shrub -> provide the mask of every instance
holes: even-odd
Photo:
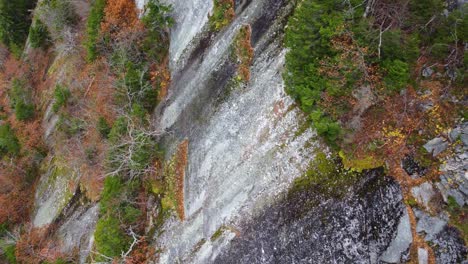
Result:
[[[407,62],[413,62],[418,58],[419,54],[419,39],[417,34],[411,34],[407,36],[399,30],[390,30],[382,34],[382,60],[390,59],[391,61],[396,59]]]
[[[9,264],[15,264],[17,263],[16,254],[15,256],[16,251],[15,244],[12,244],[5,246],[3,249],[5,257]]]
[[[110,176],[105,179],[104,184],[104,188],[101,197],[100,206],[101,204],[101,213],[104,213],[115,208],[116,205],[114,203],[115,198],[119,196],[122,192],[125,186],[120,178],[115,176]]]
[[[111,130],[111,128],[107,122],[104,117],[99,117],[97,124],[97,129],[102,137],[104,138],[108,138]]]
[[[121,229],[119,220],[117,218],[110,216],[106,216],[98,220],[94,234],[96,246],[96,250],[100,253],[109,257],[113,257],[120,256],[121,253],[128,250],[129,244],[129,239]],[[97,255],[97,260],[105,260],[101,256]]]
[[[386,60],[382,63],[382,67],[385,73],[384,81],[387,89],[394,92],[398,92],[405,88],[409,82],[410,76],[409,68],[408,64],[402,61],[397,59],[398,60]]]
[[[127,121],[125,117],[121,116],[122,117],[117,118],[114,123],[109,133],[109,140],[112,142],[117,142],[123,134],[127,132]]]
[[[142,21],[145,26],[147,30],[146,35],[142,43],[142,50],[146,56],[149,61],[155,60],[161,63],[167,55],[169,43],[168,29],[175,23],[172,17],[170,17],[170,12],[172,11],[172,7],[167,5],[162,4],[157,0],[150,0],[147,5],[147,12],[142,19]]]
[[[71,93],[69,89],[60,85],[56,85],[54,92],[54,99],[55,99],[54,103],[52,107],[52,109],[56,114],[60,109],[60,108],[65,106],[67,102],[71,95]]]
[[[209,22],[211,30],[215,31],[219,31],[220,30],[226,26],[233,20],[235,15],[234,6],[234,1],[232,0],[213,0],[213,13],[209,18]]]
[[[15,105],[15,110],[16,118],[21,121],[24,121],[32,119],[34,116],[34,105],[25,103],[24,101],[18,101]]]
[[[150,76],[147,69],[144,66],[130,62],[127,62],[125,75],[118,84],[119,88],[121,91],[121,97],[125,100],[130,97],[130,104],[138,104],[144,107],[149,113],[156,106],[157,100],[157,91],[152,85],[150,81]]]
[[[42,21],[47,25],[53,34],[54,37],[57,38],[61,37],[60,32],[64,30],[66,27],[70,27],[74,25],[79,21],[79,17],[75,11],[75,8],[71,0],[44,0],[38,8],[38,12],[40,16]]]
[[[313,122],[314,127],[317,131],[318,135],[322,136],[331,147],[337,147],[338,140],[342,132],[340,125],[327,116],[324,116],[324,113],[319,110],[316,110],[309,115],[310,120]]]
[[[97,58],[98,54],[97,44],[99,36],[100,30],[101,22],[104,16],[104,9],[106,5],[106,0],[94,0],[92,3],[90,13],[87,22],[86,29],[87,35],[87,39],[84,45],[87,51],[87,57],[88,61],[93,61]]]
[[[296,9],[293,15],[289,20],[285,40],[285,44],[290,50],[286,56],[286,71],[284,77],[287,92],[293,96],[299,103],[302,110],[309,114],[317,110],[317,104],[321,99],[322,92],[329,87],[331,91],[338,91],[331,89],[328,81],[320,71],[320,59],[327,57],[332,57],[337,52],[332,49],[331,44],[332,38],[339,35],[344,22],[344,17],[341,12],[342,6],[335,1],[322,0],[320,1],[304,1]],[[319,134],[325,136],[328,142],[332,142],[336,140],[340,133],[340,129],[338,124],[329,118],[325,118],[323,111],[318,111],[310,117]]]
[[[44,47],[46,46],[48,41],[49,41],[49,35],[47,27],[40,19],[37,19],[34,24],[34,25],[30,27],[29,35],[29,39],[31,44],[31,47],[36,48]]]
[[[25,87],[25,82],[17,79],[14,79],[12,83],[12,88],[10,92],[10,102],[14,109],[17,120],[23,121],[32,119],[34,116],[34,105],[30,102],[32,101],[31,97],[30,90]]]
[[[29,10],[33,9],[36,1],[32,0],[0,0],[0,42],[6,45],[16,57],[19,57],[21,53],[28,34],[28,30],[31,23],[31,17]]]
[[[83,131],[85,127],[85,125],[84,121],[78,118],[69,115],[69,114],[65,113],[64,114],[60,114],[59,119],[57,123],[57,126],[58,130],[64,132],[66,135],[71,136],[75,135]]]
[[[140,210],[134,207],[131,201],[135,200],[137,193],[136,191],[141,187],[141,182],[136,180],[125,182],[119,177],[115,176],[110,176],[105,179],[104,186],[102,193],[100,204],[100,211],[101,217],[98,222],[95,233],[96,245],[98,252],[107,256],[112,257],[119,256],[122,251],[127,251],[131,237],[123,231],[135,224],[141,215]]]

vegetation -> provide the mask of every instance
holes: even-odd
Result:
[[[102,137],[108,139],[109,147],[107,153],[106,169],[107,173],[100,201],[101,205],[100,217],[95,233],[97,253],[94,257],[99,261],[109,260],[115,257],[137,260],[146,257],[141,252],[146,250],[143,236],[145,215],[144,202],[141,201],[149,192],[143,183],[148,177],[157,173],[155,166],[156,161],[161,155],[155,140],[156,133],[148,128],[148,118],[157,103],[160,84],[158,73],[159,64],[167,63],[168,45],[168,27],[172,25],[173,21],[168,14],[171,8],[156,1],[150,1],[147,5],[147,11],[141,22],[138,19],[134,2],[129,0],[108,0],[105,6],[95,6],[95,16],[88,21],[88,38],[90,32],[96,36],[95,40],[102,36],[102,55],[108,60],[117,80],[114,95],[121,114],[110,126],[104,117],[98,117],[97,130]],[[88,56],[93,54],[94,44],[88,47]],[[97,29],[93,31],[90,27]]]
[[[17,138],[11,128],[9,124],[2,124],[4,125],[0,125],[0,156],[9,155],[18,155],[20,150],[20,147],[19,142]]]
[[[364,87],[369,87],[376,103],[385,104],[396,98],[400,91],[419,86],[412,77],[420,73],[415,71],[418,58],[422,57],[437,64],[437,60],[444,60],[454,68],[463,71],[462,55],[455,58],[452,54],[461,54],[454,51],[463,43],[464,34],[458,32],[466,32],[466,24],[457,10],[446,17],[442,15],[442,0],[421,1],[411,0],[407,6],[400,2],[377,1],[375,5],[368,9],[358,1],[321,0],[317,1],[306,0],[301,2],[289,20],[284,44],[290,49],[286,57],[286,71],[284,75],[287,91],[296,99],[303,111],[307,113],[311,124],[330,146],[336,149],[341,149],[344,154],[356,152],[355,143],[360,144],[357,158],[363,161],[366,157],[359,157],[361,153],[365,156],[363,146],[382,139],[374,138],[365,141],[359,133],[364,133],[351,117],[356,116],[360,118],[361,113],[357,113],[356,106],[364,99],[355,94]],[[380,166],[382,162],[370,162]],[[444,47],[439,52],[437,47]],[[377,153],[376,149],[369,153]]]
[[[139,229],[137,221],[141,214],[141,210],[129,202],[134,200],[141,186],[138,180],[125,183],[117,176],[105,178],[104,189],[101,198],[101,206],[100,210],[101,216],[97,224],[95,233],[96,247],[99,253],[112,258],[120,255],[128,250],[131,243],[131,235],[127,232]],[[106,260],[101,257],[98,256],[98,260]]]
[[[18,263],[16,259],[15,251],[15,244],[11,244],[6,246],[3,248],[5,258],[8,262],[10,264],[14,264]]]
[[[10,93],[10,101],[14,109],[17,119],[21,121],[29,120],[34,117],[34,104],[32,103],[31,92],[27,86],[25,81],[17,79],[13,79],[12,86]]]
[[[317,152],[315,159],[311,163],[307,172],[302,176],[294,181],[291,191],[293,193],[299,191],[303,191],[312,188],[319,190],[319,193],[336,197],[346,194],[347,190],[343,187],[349,186],[358,179],[359,173],[350,171],[343,167],[339,158],[335,156],[329,157],[323,152]]]
[[[234,40],[232,48],[232,55],[237,63],[239,64],[238,74],[238,78],[247,83],[250,79],[250,67],[252,63],[254,53],[253,49],[251,45],[251,29],[249,25],[244,25],[239,31]]]
[[[213,12],[214,13],[209,16],[209,21],[210,29],[213,31],[218,31],[229,25],[234,18],[235,14],[234,7],[234,1],[232,0],[213,0]]]
[[[457,203],[454,197],[450,196],[446,199],[448,200],[447,209],[450,215],[450,224],[451,224],[456,227],[461,231],[464,240],[466,244],[468,241],[468,222],[467,224],[466,218],[468,214],[468,208],[466,205],[462,207]]]
[[[30,10],[34,7],[36,0],[17,0],[13,1],[9,0],[0,0],[0,42],[7,46],[13,54],[18,57],[22,54],[23,47],[28,35],[31,18]]]
[[[111,128],[107,122],[104,117],[100,116],[97,123],[97,128],[100,134],[103,138],[108,138],[111,130]]]
[[[47,25],[54,39],[59,40],[63,37],[62,33],[67,27],[71,27],[77,23],[79,19],[74,6],[71,0],[43,0],[40,4],[37,11],[42,22]]]
[[[159,0],[150,0],[147,5],[147,14],[141,19],[147,30],[147,32],[142,44],[142,49],[149,62],[154,60],[161,63],[168,53],[169,39],[168,30],[166,30],[174,25],[174,19],[170,15],[172,7],[160,3]]]
[[[50,36],[49,38],[49,33],[47,27],[40,19],[36,19],[32,26],[30,28],[29,33],[29,37],[30,43],[33,48],[39,48],[47,46]]]
[[[60,108],[64,107],[66,104],[71,95],[71,93],[69,89],[60,85],[56,85],[54,92],[54,103],[52,107],[52,109],[56,114],[60,109]]]
[[[88,61],[93,61],[97,58],[98,54],[97,43],[99,38],[100,26],[104,16],[104,9],[106,5],[106,0],[94,0],[91,5],[91,8],[86,27],[87,39],[85,43],[85,47],[87,51],[87,57]]]

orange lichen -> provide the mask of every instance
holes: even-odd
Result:
[[[250,79],[250,67],[252,63],[253,59],[254,52],[253,48],[251,44],[251,29],[250,25],[244,25],[240,30],[234,41],[234,51],[238,61],[239,65],[238,72],[241,79],[247,83]]]
[[[184,182],[186,173],[186,169],[188,162],[188,149],[189,141],[185,140],[179,144],[178,149],[176,155],[177,159],[176,166],[176,192],[177,206],[176,210],[178,215],[181,220],[185,220],[184,201]]]

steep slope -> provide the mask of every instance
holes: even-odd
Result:
[[[0,205],[12,212],[0,212],[0,261],[28,263],[271,263],[461,263],[467,259],[466,236],[468,124],[455,110],[466,106],[466,93],[456,77],[463,79],[463,72],[457,72],[451,82],[449,74],[464,56],[450,53],[448,67],[421,65],[432,59],[422,54],[418,65],[404,66],[406,79],[410,69],[423,88],[413,87],[409,79],[395,93],[378,90],[389,73],[375,69],[380,62],[380,47],[369,37],[369,43],[355,41],[347,27],[353,23],[347,16],[380,5],[403,8],[407,5],[389,1],[347,1],[351,11],[342,8],[344,2],[331,0],[303,1],[273,0],[117,0],[71,1],[39,0],[33,15],[31,30],[23,53],[16,51],[18,57],[0,54],[0,119]],[[351,69],[357,66],[373,75],[368,86],[346,80],[360,75]],[[344,83],[349,95],[333,97],[334,85]],[[462,51],[459,45],[463,40],[446,40],[447,51]],[[408,45],[399,28],[392,28],[397,43]],[[446,16],[464,4],[451,3]],[[291,77],[297,78],[298,87],[291,88]],[[378,12],[366,11],[371,22]],[[290,60],[299,58],[293,73]],[[368,30],[369,36],[379,36],[377,31]],[[348,103],[353,106],[346,111],[340,108]],[[312,60],[323,68],[313,68]],[[330,113],[314,111],[321,107]],[[391,72],[401,77],[400,69]],[[433,52],[423,45],[421,51]],[[319,78],[307,79],[318,72]],[[323,89],[319,92],[306,90],[316,88]],[[444,1],[430,0],[437,5]]]

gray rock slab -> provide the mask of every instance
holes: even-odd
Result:
[[[385,252],[381,255],[380,260],[389,263],[399,263],[402,255],[406,251],[407,251],[413,239],[412,237],[411,228],[408,212],[405,209],[404,214],[400,220],[397,230],[397,235],[391,243]]]
[[[438,155],[442,152],[446,150],[448,146],[448,144],[443,138],[439,137],[438,137],[436,138],[435,138],[426,143],[423,147],[425,148],[427,152],[432,153],[434,157]]]

